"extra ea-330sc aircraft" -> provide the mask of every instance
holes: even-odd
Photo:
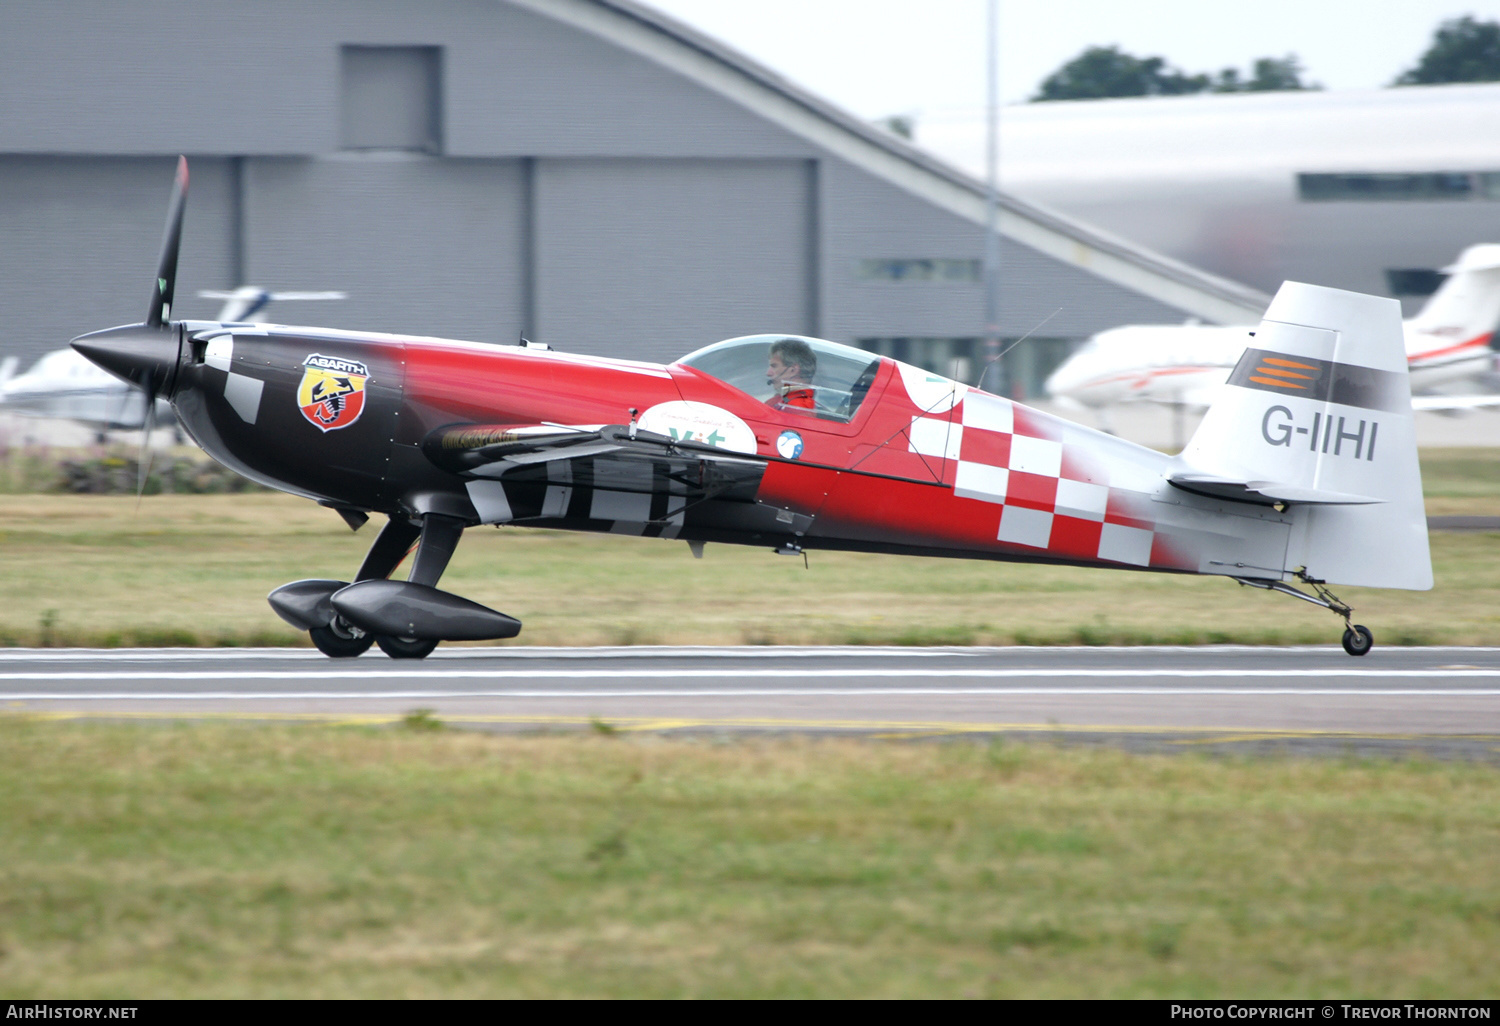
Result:
[[[357,656],[375,642],[392,657],[425,657],[439,641],[512,638],[520,621],[436,587],[465,528],[486,524],[546,527],[682,539],[699,555],[705,541],[763,546],[785,553],[838,549],[1216,575],[1306,599],[1343,617],[1345,651],[1363,656],[1374,640],[1327,587],[1334,584],[1426,590],[1432,578],[1399,306],[1392,300],[1293,283],[1282,286],[1227,387],[1182,455],[1172,457],[867,352],[812,338],[769,335],[730,339],[666,365],[569,355],[527,345],[507,346],[364,332],[170,319],[188,172],[181,160],[146,322],[83,335],[71,343],[79,352],[152,395],[169,400],[184,430],[215,459],[255,481],[332,507],[355,529],[377,512],[387,518],[353,580],[299,580],[270,593],[272,608],[331,656]],[[389,579],[416,545],[407,580]]]

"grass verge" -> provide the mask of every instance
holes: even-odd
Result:
[[[518,737],[435,730],[423,715],[407,728],[82,725],[0,717],[0,997],[436,997],[550,996],[1455,997],[1493,993],[1500,984],[1500,881],[1492,871],[1500,836],[1500,771],[1472,763],[1209,760],[1039,746],[788,740],[716,741],[588,735]]]

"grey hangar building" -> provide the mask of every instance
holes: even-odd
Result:
[[[718,339],[767,332],[811,335],[880,352],[973,382],[982,362],[986,188],[972,177],[823,101],[729,48],[633,0],[134,0],[11,0],[0,7],[0,305],[7,323],[0,353],[30,360],[83,332],[143,317],[176,154],[189,156],[191,187],[174,316],[211,317],[218,305],[195,292],[251,284],[280,289],[344,289],[350,298],[309,308],[270,308],[272,320],[513,344],[522,336],[565,351],[666,362]],[[1009,195],[999,196],[1001,337],[1035,335],[1005,358],[1017,393],[1028,395],[1074,342],[1120,323],[1256,322],[1269,297]]]

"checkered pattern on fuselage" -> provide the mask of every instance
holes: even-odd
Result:
[[[926,456],[957,460],[954,487],[956,496],[1001,506],[996,540],[1017,547],[1041,550],[1067,558],[1107,561],[1138,566],[1151,565],[1156,540],[1146,493],[1111,478],[1085,446],[1069,440],[1065,423],[996,396],[969,390],[952,420],[945,416],[914,417],[909,435],[910,451]]]

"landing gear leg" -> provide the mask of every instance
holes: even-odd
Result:
[[[404,516],[391,516],[372,544],[355,578],[355,582],[388,578],[405,558],[419,538],[421,529]]]
[[[411,526],[409,521],[402,521],[419,541],[408,580],[412,583],[435,587],[451,558],[466,525],[463,520],[436,514],[424,515],[420,530]],[[438,641],[430,639],[406,638],[379,635],[373,640],[389,657],[400,659],[423,659],[436,648]],[[379,576],[388,576],[394,565]],[[403,556],[408,549],[402,549]]]
[[[357,581],[387,578],[404,559],[419,536],[419,528],[404,517],[392,517],[375,539],[355,579]],[[352,658],[361,655],[377,641],[375,636],[349,623],[336,613],[331,622],[324,626],[311,629],[309,635],[314,645],[325,655],[335,658]]]
[[[1373,634],[1366,626],[1351,623],[1352,608],[1340,600],[1319,581],[1309,577],[1304,572],[1298,571],[1298,578],[1313,588],[1317,595],[1310,595],[1284,583],[1244,578],[1233,578],[1240,584],[1290,595],[1313,604],[1329,609],[1343,618],[1346,628],[1342,637],[1342,646],[1349,656],[1365,656],[1373,647]]]

